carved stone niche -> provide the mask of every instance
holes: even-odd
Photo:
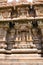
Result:
[[[15,29],[13,27],[12,30],[11,28],[7,34],[7,49],[10,50],[13,48],[13,44],[16,44],[14,43],[15,35]]]
[[[14,41],[15,29],[11,29],[10,32],[9,36],[10,34],[10,42],[14,42]]]
[[[32,23],[24,24],[26,23],[21,24],[23,23],[19,24],[20,23],[16,24],[15,25],[16,30],[15,33],[16,33],[15,36],[15,44],[13,44],[13,48],[14,48],[18,49],[16,48],[21,49],[27,49],[30,48],[28,49],[35,48],[37,47],[33,44],[33,42],[31,30],[31,25],[28,25]]]
[[[38,21],[38,25],[41,30],[42,40],[43,43],[43,21]]]
[[[7,32],[8,26],[7,28],[6,23],[4,24],[5,23],[0,23],[0,50],[1,48],[4,49],[7,47],[6,42],[6,38]]]
[[[1,8],[0,13],[3,18],[3,19],[10,18],[11,17],[11,13],[12,9],[10,8],[6,9],[4,9],[2,10]]]
[[[36,46],[36,48],[41,49],[41,40],[40,36],[38,32],[38,29],[34,29],[36,28],[32,29],[33,41],[33,42]]]
[[[25,17],[29,16],[29,8],[27,7],[25,7],[21,6],[23,7],[19,7],[17,8],[18,16],[19,17]]]
[[[12,17],[11,16],[11,12],[7,12],[6,11],[2,12],[2,14],[4,19]]]
[[[36,16],[43,16],[43,6],[35,6],[36,14]]]
[[[17,10],[13,10],[15,11],[12,11],[11,16],[12,18],[16,18],[17,16]]]

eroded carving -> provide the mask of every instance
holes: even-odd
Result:
[[[34,42],[33,42],[39,50],[41,47],[41,36],[39,31],[37,30],[39,29],[34,29],[36,28],[32,29],[33,38]]]
[[[29,16],[29,8],[27,7],[21,7],[20,9],[20,7],[17,9],[18,13],[18,17],[22,17],[23,16],[24,17]]]
[[[43,7],[39,6],[41,7],[35,7],[36,11],[36,15],[39,16],[43,16]]]

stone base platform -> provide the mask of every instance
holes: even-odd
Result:
[[[36,54],[0,54],[0,65],[43,65],[43,57],[41,58],[40,56],[42,55],[38,54],[40,55]]]

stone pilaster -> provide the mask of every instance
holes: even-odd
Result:
[[[7,31],[8,27],[8,23],[0,23],[0,50],[3,50],[1,51],[5,50],[5,49],[7,46],[6,41]]]
[[[41,41],[41,52],[43,52],[43,21],[39,21],[38,25],[39,25],[40,30],[41,28],[41,36],[42,34]],[[42,55],[43,57],[43,54]]]

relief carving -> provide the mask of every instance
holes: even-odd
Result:
[[[3,18],[10,18],[11,13],[10,12],[6,12],[6,11],[2,13]]]
[[[38,25],[41,30],[42,40],[42,44],[43,42],[43,21],[38,21]]]
[[[3,19],[2,12],[0,14],[0,19]]]
[[[31,30],[32,29],[29,29],[28,25],[24,24],[19,24],[15,25],[18,26],[14,28],[16,28],[15,33],[15,44],[13,44],[13,48],[17,48],[21,49],[22,47],[22,49],[27,48],[36,48],[36,47],[33,43],[32,35]]]
[[[43,7],[36,7],[36,15],[39,16],[43,16]]]
[[[9,26],[8,22],[7,24],[5,23],[0,23],[0,50],[1,48],[4,49],[7,47],[6,41],[7,31]]]
[[[39,30],[34,28],[32,31],[33,37],[34,42],[33,40],[33,42],[39,50],[41,47],[41,37],[38,31]]]
[[[7,47],[6,42],[6,37],[7,31],[5,29],[1,28],[0,29],[0,48],[2,48],[3,49]]]
[[[29,16],[28,10],[29,11],[28,7],[24,7],[26,8],[22,7],[17,9],[18,13],[18,17],[22,17],[22,16],[26,17]]]

